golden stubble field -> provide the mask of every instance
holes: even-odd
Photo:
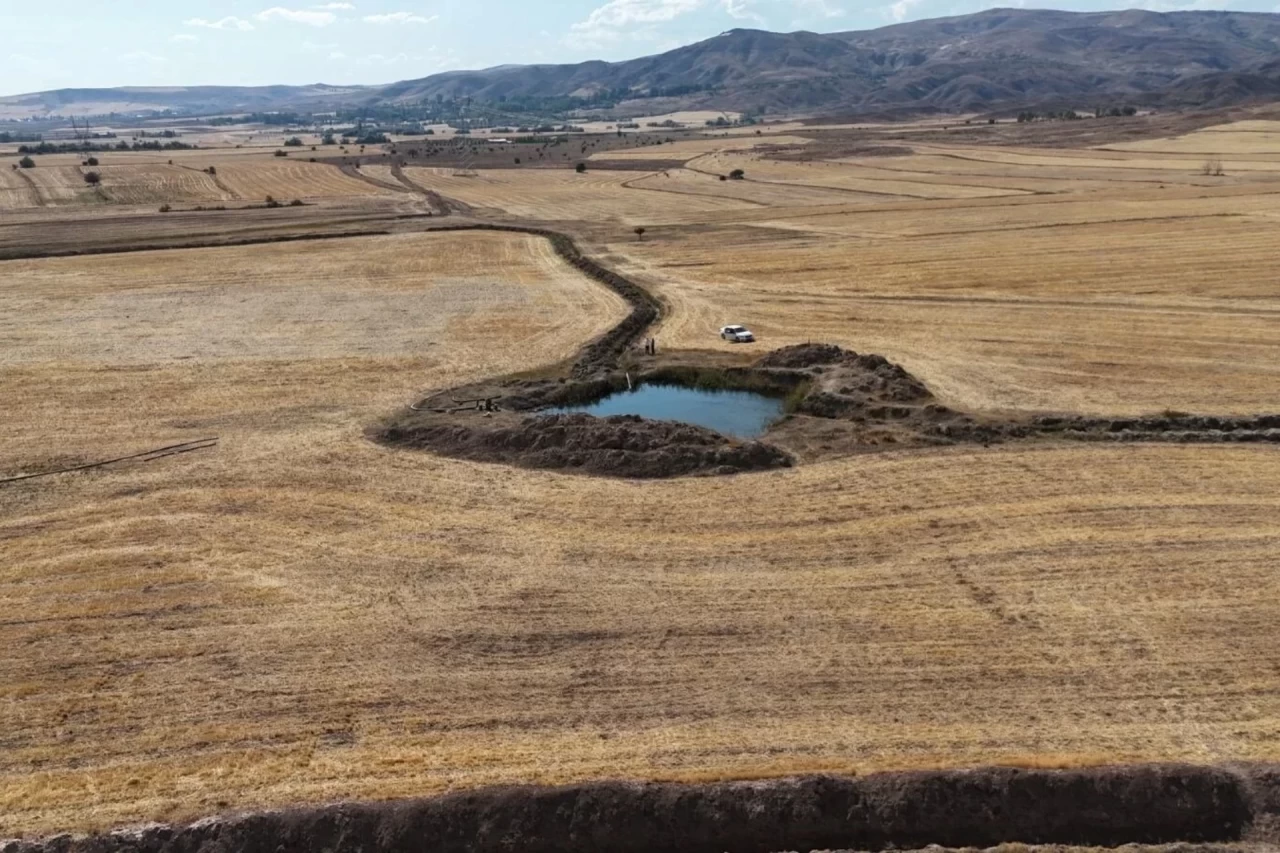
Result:
[[[0,263],[0,475],[72,464],[205,436],[219,436],[217,450],[0,488],[0,739],[0,835],[78,830],[303,802],[410,796],[491,783],[625,777],[693,779],[999,763],[1058,766],[1116,761],[1280,759],[1273,734],[1280,714],[1279,454],[1269,447],[1037,445],[885,452],[748,477],[636,483],[515,470],[380,448],[362,437],[367,424],[429,389],[560,361],[623,315],[623,304],[558,261],[538,239],[500,234],[440,234]],[[540,177],[558,196],[547,220],[592,201],[578,230],[588,248],[653,286],[670,305],[660,346],[711,348],[723,322],[750,322],[768,347],[813,338],[892,355],[964,406],[1093,411],[1266,411],[1276,397],[1276,299],[1267,260],[1279,222],[1266,185],[1089,189],[998,197],[851,199],[847,204],[785,203],[785,187],[727,185],[724,197],[664,192],[685,222],[655,226],[641,243],[629,232],[631,187]],[[504,173],[481,187],[487,206],[529,205],[532,191]],[[1034,166],[1042,178],[1070,183],[1070,172]]]

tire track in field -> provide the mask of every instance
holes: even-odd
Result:
[[[791,181],[754,179],[745,177],[741,180],[754,182],[759,184],[776,186],[781,185],[802,187],[818,190],[827,190],[854,194],[925,200],[961,200],[971,198],[998,198],[1057,194],[1044,191],[1014,190],[986,185],[933,183],[919,180],[879,178],[854,175],[855,180],[873,183],[899,183],[917,185],[923,187],[942,187],[949,186],[998,191],[990,196],[957,196],[921,195],[905,192],[896,193],[829,185],[817,185]],[[697,168],[692,164],[701,158],[696,158],[685,167],[703,174],[720,175]],[[834,161],[818,161],[830,163]]]
[[[186,165],[180,164],[182,168],[200,173],[208,176],[219,190],[229,195],[232,200],[243,200],[243,196],[233,190],[220,179],[216,172],[216,166],[214,172],[209,172],[205,170]]]
[[[666,189],[658,187],[643,187],[634,185],[640,181],[666,174],[668,170],[646,174],[639,177],[625,181],[620,184],[623,188],[640,191],[656,192],[676,195],[684,197],[693,196],[719,198],[713,194],[705,194],[689,192],[678,189]],[[775,207],[767,203],[743,198],[733,198],[733,200],[765,208]],[[710,174],[694,169],[689,169],[702,174]],[[682,168],[689,168],[687,164]]]
[[[39,186],[29,174],[28,175],[24,169],[20,168],[15,170],[20,179],[26,183],[31,190],[37,206],[42,208],[48,206],[48,200],[41,194]]]
[[[473,214],[473,208],[469,205],[456,199],[446,197],[436,191],[423,186],[414,181],[404,172],[401,163],[392,163],[391,173],[406,189],[424,196],[435,213],[442,216],[457,215],[466,216]]]
[[[365,174],[359,171],[358,166],[345,164],[338,167],[339,171],[348,176],[372,185],[379,188],[401,193],[413,193],[414,191],[400,184],[384,181]]]
[[[887,198],[902,199],[904,195],[866,190],[857,190],[841,187],[832,187],[799,183],[774,182],[744,177],[742,181],[763,185],[784,186],[794,186],[817,190],[828,190],[848,194],[880,196]],[[720,173],[698,168],[694,164],[703,158],[699,157],[691,160],[686,164],[685,168],[698,173],[715,177],[720,177]],[[924,197],[905,196],[909,198],[922,198]],[[705,156],[714,156],[714,152]]]
[[[887,166],[866,167],[903,174],[918,175],[930,175],[945,179],[958,178],[989,178],[1014,181],[1022,181],[1018,176],[1007,176],[977,172],[957,173],[953,176],[949,173],[929,170],[917,170]],[[1015,188],[1029,195],[1059,195],[1069,192],[1069,190],[1055,191],[1029,189],[1024,187]],[[1125,179],[1124,183],[1166,185],[1169,180],[1147,179]],[[1078,182],[1077,178],[1058,178],[1046,177],[1033,180],[1052,181],[1068,184]],[[1011,164],[998,161],[968,161],[979,162],[989,165],[1006,165],[1015,168],[1035,168],[1018,164]],[[984,184],[955,184],[959,186],[973,186],[982,188],[1003,189]],[[945,157],[949,155],[929,151],[925,156]],[[1191,186],[1212,186],[1210,185],[1191,184]]]

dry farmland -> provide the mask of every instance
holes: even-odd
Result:
[[[388,449],[365,438],[369,425],[427,391],[562,362],[625,315],[626,304],[558,258],[540,237],[493,233],[421,233],[433,220],[392,218],[421,197],[380,187],[391,169],[365,168],[371,182],[320,164],[208,153],[220,181],[209,188],[198,170],[103,179],[106,194],[187,192],[324,199],[298,211],[231,211],[172,219],[58,195],[60,184],[31,170],[50,206],[28,209],[26,178],[0,170],[0,247],[69,247],[98,215],[123,249],[174,228],[222,238],[355,226],[393,233],[302,242],[0,261],[0,477],[92,462],[194,439],[217,436],[213,450],[0,486],[0,838],[289,804],[402,797],[504,782],[555,782],[611,777],[702,779],[1001,763],[1049,767],[1146,760],[1279,761],[1280,687],[1280,454],[1274,446],[1018,444],[851,453],[769,474],[641,482],[539,472]],[[1280,145],[1255,121],[1183,137],[1088,150],[926,142],[899,156],[806,156],[807,137],[712,137],[636,150],[636,159],[688,160],[685,170],[405,170],[414,182],[503,222],[551,222],[662,298],[661,350],[728,350],[714,332],[729,321],[751,325],[766,349],[813,339],[886,355],[921,377],[947,403],[976,411],[1252,414],[1280,410],[1280,300],[1273,258],[1280,234]],[[769,160],[755,142],[788,146],[788,160]],[[1201,174],[1206,154],[1223,160],[1225,176]],[[719,181],[725,168],[744,168],[745,181]]]

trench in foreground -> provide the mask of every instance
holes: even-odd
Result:
[[[693,785],[662,783],[607,782],[566,787],[518,787],[468,792],[414,801],[338,805],[209,819],[183,827],[161,826],[77,839],[68,837],[0,845],[3,853],[275,853],[290,851],[414,853],[506,853],[777,853],[787,851],[989,847],[1006,843],[1111,847],[1127,844],[1205,844],[1246,841],[1262,844],[1274,841],[1276,817],[1280,814],[1280,771],[1270,766],[1230,769],[1176,765],[1139,765],[1071,770],[1026,770],[995,768],[964,771],[886,773],[860,777],[819,776],[768,781]]]

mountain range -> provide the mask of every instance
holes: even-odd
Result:
[[[396,104],[457,95],[485,101],[627,93],[619,111],[646,112],[653,93],[663,94],[663,107],[809,112],[960,111],[1049,106],[1078,108],[1120,102],[1141,104],[1219,106],[1252,100],[1280,99],[1280,14],[1217,11],[1156,12],[1137,10],[1085,13],[1021,9],[993,9],[974,14],[897,24],[872,30],[822,34],[738,29],[658,55],[617,63],[598,61],[567,65],[502,66],[479,71],[456,71],[380,86],[233,87],[74,89],[0,98],[0,107],[38,112],[84,112],[89,104],[108,104],[125,109],[176,109],[201,112]]]

